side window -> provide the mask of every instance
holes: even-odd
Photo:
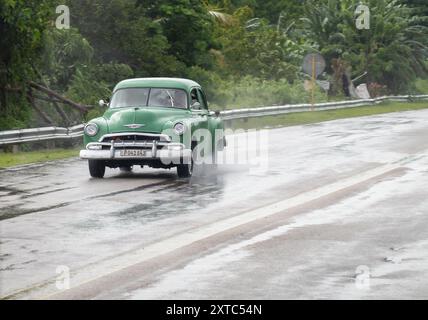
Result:
[[[204,93],[201,89],[198,89],[197,92],[198,92],[199,100],[201,104],[202,108],[203,109],[207,110],[208,109],[208,105],[205,94]]]
[[[197,110],[199,110],[203,108],[197,89],[193,89],[191,92],[191,108]]]

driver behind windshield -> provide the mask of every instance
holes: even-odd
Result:
[[[169,107],[187,109],[187,95],[185,91],[180,89],[140,88],[129,88],[127,89],[122,89],[116,92],[113,97],[110,106],[112,108],[137,107],[147,106],[158,107]]]
[[[176,108],[186,108],[187,101],[186,94],[183,90],[171,89],[152,89],[150,93],[149,106],[175,107]]]

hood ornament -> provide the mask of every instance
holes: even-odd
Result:
[[[129,125],[124,125],[124,127],[127,127],[131,129],[137,129],[145,126],[145,124],[127,124]]]

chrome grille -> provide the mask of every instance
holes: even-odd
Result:
[[[115,133],[104,135],[98,142],[105,143],[109,143],[113,140],[116,142],[148,142],[153,143],[154,141],[159,142],[171,142],[171,138],[164,134],[141,133],[127,133]]]
[[[161,137],[159,136],[155,136],[135,135],[117,135],[119,136],[114,136],[104,137],[101,142],[112,142],[110,141],[114,140],[117,142],[123,142],[121,141],[128,142],[146,142],[161,141]]]

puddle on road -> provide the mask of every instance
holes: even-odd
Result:
[[[0,195],[3,196],[11,196],[15,195],[24,194],[28,192],[26,191],[20,190],[12,187],[4,186],[0,186]]]
[[[11,254],[7,253],[5,254],[1,254],[0,257],[0,261],[4,261],[5,260],[11,256]]]
[[[163,188],[161,183],[157,184],[162,187],[151,190],[148,190],[141,199],[141,203],[132,206],[123,210],[116,211],[112,213],[105,214],[104,218],[109,221],[113,218],[116,224],[124,227],[137,223],[143,224],[166,217],[188,214],[189,213],[200,211],[214,203],[217,203],[223,195],[224,186],[220,179],[215,179],[211,178],[198,178],[187,181],[179,181],[169,185],[164,182],[165,186]],[[88,226],[88,220],[81,224],[75,225],[75,227],[88,229],[86,228],[96,229],[104,227],[103,217],[99,217],[96,219],[92,219]],[[134,194],[133,197],[134,201],[138,195]],[[138,187],[131,192],[139,191]]]
[[[47,207],[43,207],[32,209],[24,209],[20,208],[20,205],[15,205],[5,208],[0,208],[0,221],[9,219],[17,217],[23,215],[40,212],[61,208],[66,206],[70,204],[72,202],[65,202],[67,203],[63,203],[56,205]]]
[[[33,193],[29,194],[28,192],[24,192],[27,193],[20,198],[26,199],[29,198],[36,196],[44,195],[57,192],[69,190],[77,188],[75,187],[65,187],[67,188],[63,188],[53,189],[45,191]]]
[[[89,200],[106,198],[110,198],[110,197],[119,195],[132,192],[138,191],[142,191],[147,189],[156,187],[161,186],[174,187],[180,184],[174,181],[168,180],[169,181],[164,181],[152,183],[140,186],[134,188],[116,191],[106,194],[94,196],[90,197],[84,200]]]
[[[63,183],[42,184],[39,188],[21,190],[16,187],[0,186],[0,200],[2,193],[6,196],[16,196],[17,200],[10,201],[11,205],[0,208],[0,221],[34,213],[38,213],[61,208],[71,205],[94,200],[102,201],[105,199],[109,200],[121,196],[125,197],[130,193],[135,204],[135,194],[142,193],[142,202],[129,208],[109,214],[108,218],[118,219],[122,224],[135,223],[143,223],[174,214],[182,214],[202,209],[219,199],[222,195],[223,185],[217,174],[213,175],[198,173],[191,179],[177,179],[176,175],[169,172],[164,173],[135,171],[130,173],[121,173],[107,177],[102,181],[96,182],[112,183],[116,180],[140,180],[146,184],[129,189],[113,190],[108,193],[79,198],[74,200],[69,200],[64,196],[63,202],[47,206],[31,200],[35,197],[57,192],[62,192],[66,194],[68,190],[76,189],[76,186],[64,187]],[[80,225],[84,229],[96,229],[104,227],[104,223],[98,218],[85,220],[85,225]],[[18,186],[26,185],[21,181]],[[48,190],[56,185],[55,189]]]

